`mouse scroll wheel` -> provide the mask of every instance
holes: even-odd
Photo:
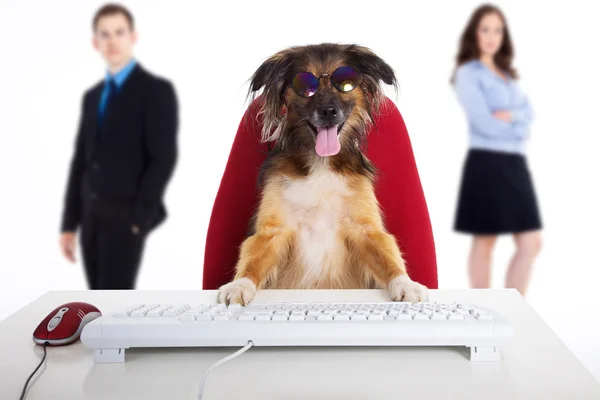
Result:
[[[61,319],[60,317],[55,317],[51,319],[48,325],[48,327],[51,331],[53,329],[60,323]]]

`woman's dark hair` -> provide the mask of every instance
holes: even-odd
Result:
[[[455,59],[456,63],[455,69],[469,61],[480,58],[480,51],[477,39],[477,30],[483,17],[489,14],[497,14],[503,22],[503,40],[501,45],[494,57],[494,61],[498,67],[515,79],[519,78],[517,72],[512,65],[514,54],[514,49],[507,23],[504,15],[498,7],[491,4],[483,4],[474,10],[461,36],[460,40],[459,49]],[[454,83],[454,73],[451,80]]]

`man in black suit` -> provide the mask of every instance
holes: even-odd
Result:
[[[147,235],[168,216],[162,199],[176,163],[177,154],[178,106],[175,90],[170,82],[146,71],[133,57],[133,47],[137,39],[132,14],[120,5],[108,4],[98,11],[93,19],[94,46],[108,63],[106,78],[87,91],[83,98],[80,122],[71,163],[64,202],[60,244],[63,253],[68,260],[75,263],[76,231],[80,228],[80,241],[89,289],[134,289]]]

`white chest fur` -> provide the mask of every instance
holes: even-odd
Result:
[[[326,168],[318,168],[312,174],[304,179],[290,181],[283,193],[285,225],[297,231],[297,242],[300,258],[305,271],[305,280],[314,282],[327,277],[327,270],[333,266],[343,251],[342,244],[337,235],[341,220],[347,215],[346,200],[351,194],[342,176],[333,173]]]

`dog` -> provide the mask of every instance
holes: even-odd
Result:
[[[260,140],[274,144],[259,173],[260,201],[251,221],[249,234],[240,247],[234,279],[218,289],[218,303],[249,305],[259,289],[387,289],[393,301],[425,302],[428,298],[428,289],[408,277],[401,251],[395,239],[385,228],[380,208],[374,193],[376,168],[360,149],[374,123],[373,113],[379,112],[384,98],[383,83],[398,88],[394,70],[370,49],[359,45],[324,43],[291,47],[276,53],[264,61],[250,78],[249,93],[254,100],[261,89],[259,116],[263,124]]]

